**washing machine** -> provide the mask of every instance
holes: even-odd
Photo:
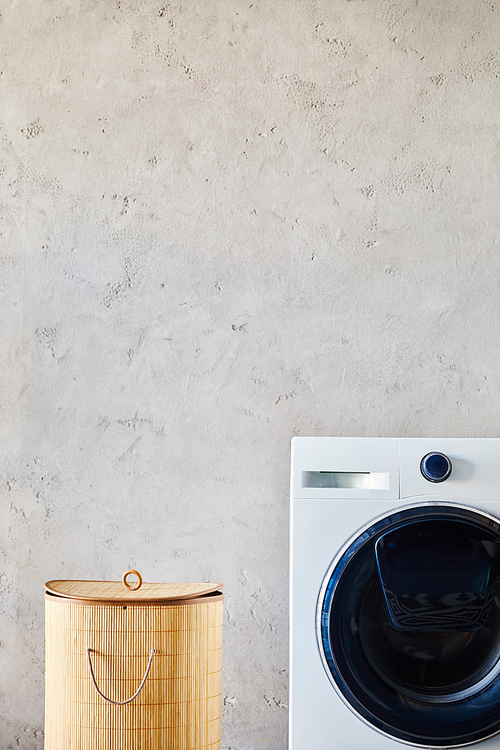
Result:
[[[394,750],[398,747],[453,748],[477,744],[480,750],[500,750],[500,439],[430,439],[295,437],[292,443],[291,499],[291,555],[290,750]]]

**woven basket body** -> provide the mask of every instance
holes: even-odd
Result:
[[[46,594],[46,703],[45,750],[220,750],[222,594],[213,593],[197,598],[168,602],[135,602],[85,601]],[[139,693],[131,702],[121,705],[111,703],[126,701],[135,693],[144,677],[151,657],[150,670]],[[95,683],[90,672],[88,649],[90,649]],[[96,686],[107,699],[98,694]]]

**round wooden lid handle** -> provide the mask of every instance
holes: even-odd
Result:
[[[132,569],[127,571],[123,574],[122,581],[126,588],[132,591],[138,590],[141,586],[143,582],[142,577],[138,571]],[[138,580],[135,584],[130,584],[127,580],[128,576],[132,574],[135,575]]]

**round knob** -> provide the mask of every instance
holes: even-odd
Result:
[[[450,476],[452,469],[452,464],[449,458],[444,454],[437,452],[430,452],[423,457],[420,464],[420,470],[424,478],[428,481],[434,483],[439,483],[444,481]]]

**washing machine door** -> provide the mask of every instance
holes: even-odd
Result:
[[[333,562],[324,580],[318,603],[317,622],[318,642],[325,668],[332,683],[343,699],[359,717],[384,734],[419,747],[454,747],[478,742],[500,731],[500,520],[479,510],[452,503],[429,502],[407,506],[375,521],[352,539]]]

